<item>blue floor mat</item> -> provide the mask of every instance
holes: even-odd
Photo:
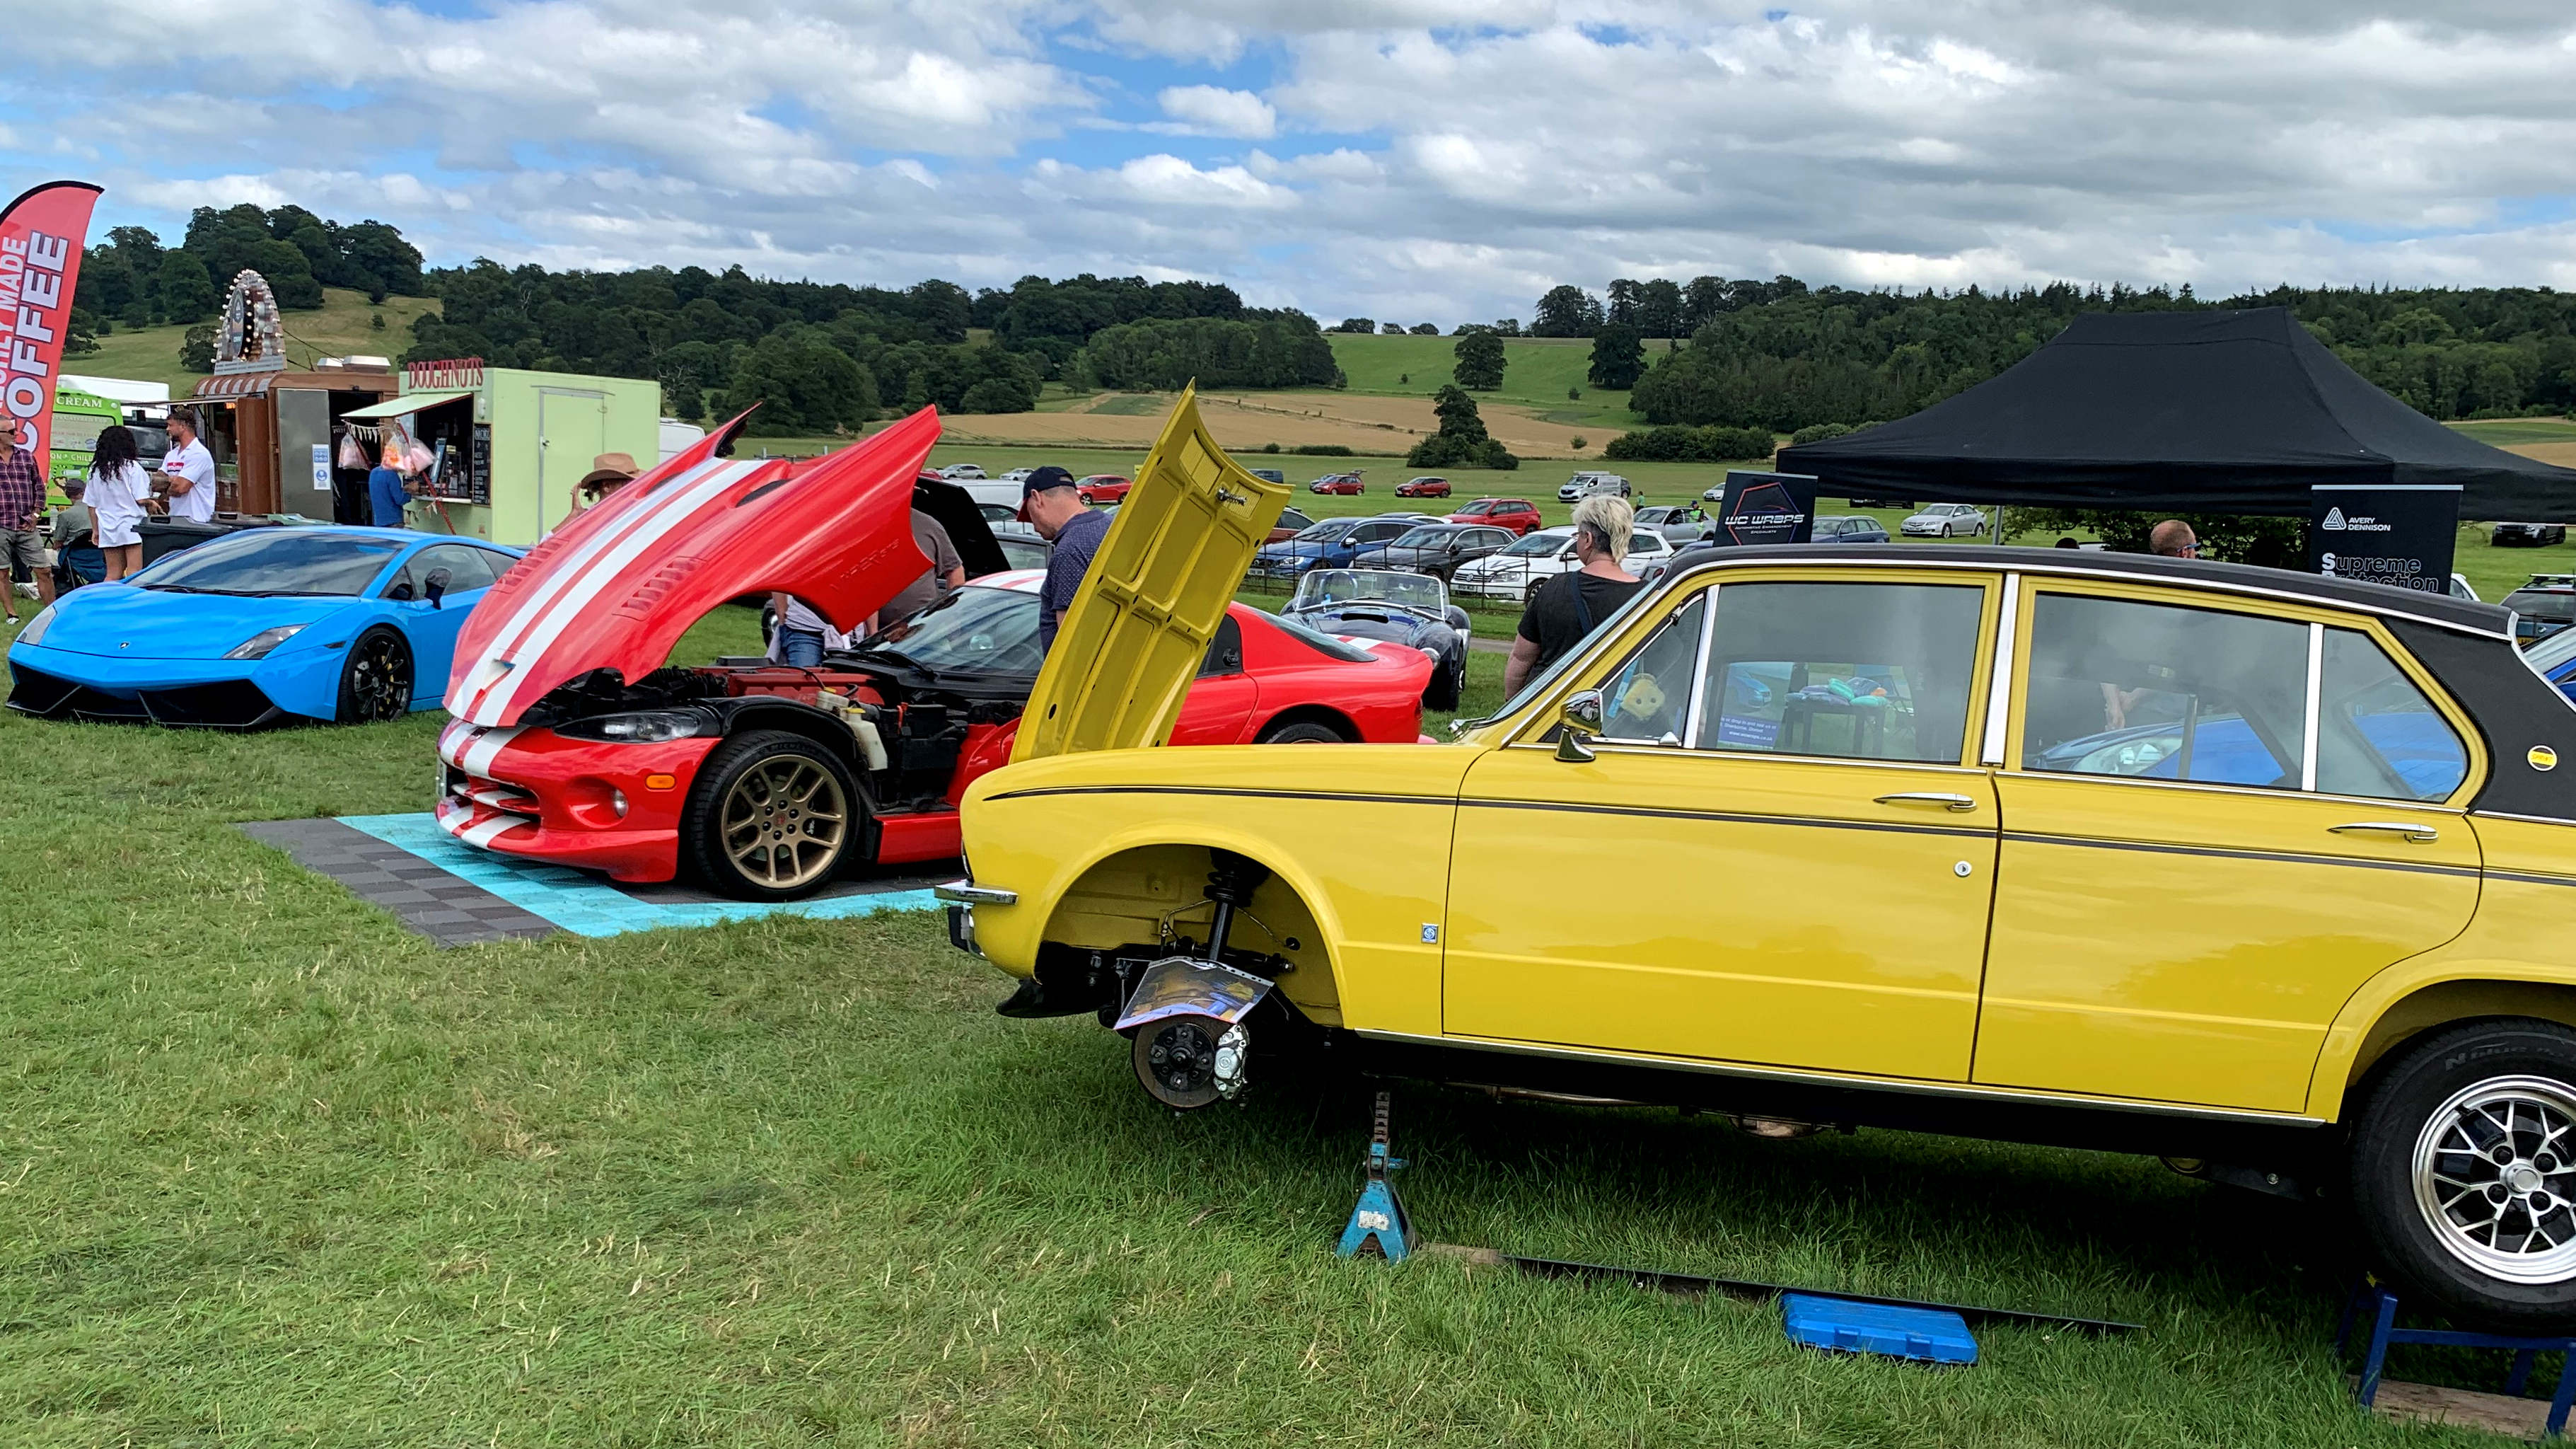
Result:
[[[427,813],[340,817],[341,824],[380,840],[563,930],[588,936],[608,936],[663,927],[691,927],[779,915],[830,918],[864,916],[884,911],[935,908],[936,902],[922,877],[845,879],[822,894],[786,904],[738,902],[672,886],[620,886],[596,875],[564,867],[527,861],[463,845],[452,837]]]

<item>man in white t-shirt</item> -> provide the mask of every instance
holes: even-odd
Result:
[[[174,411],[166,424],[171,445],[161,464],[168,483],[169,516],[204,523],[214,520],[218,490],[215,465],[208,449],[199,441],[193,417]]]

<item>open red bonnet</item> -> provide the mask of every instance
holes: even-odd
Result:
[[[941,430],[935,409],[927,408],[847,448],[813,459],[721,459],[715,449],[740,426],[740,418],[568,519],[487,592],[462,627],[445,703],[453,716],[479,726],[508,726],[552,690],[601,668],[632,682],[662,665],[681,636],[710,610],[740,596],[781,590],[801,599],[839,628],[852,629],[930,567],[909,528],[914,482]]]

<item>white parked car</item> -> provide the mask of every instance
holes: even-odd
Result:
[[[1534,531],[1505,550],[1462,564],[1449,582],[1452,594],[1525,601],[1533,582],[1581,567],[1574,551],[1575,530],[1568,525]],[[1677,550],[1658,533],[1642,529],[1633,533],[1629,549],[1621,564],[1628,573],[1642,575],[1645,570],[1670,559]]]
[[[1006,483],[1017,484],[1022,483],[1037,470],[1033,468],[1022,467],[1010,470],[1001,475],[998,481]]]
[[[1988,520],[1984,513],[1970,505],[1935,503],[1906,518],[1900,526],[1901,533],[1908,536],[1982,536],[1988,531]]]
[[[1572,502],[1588,496],[1609,495],[1623,497],[1633,496],[1633,489],[1628,480],[1619,475],[1600,472],[1578,472],[1559,488],[1558,497],[1561,502]]]
[[[988,474],[978,465],[967,463],[951,464],[938,472],[938,476],[949,481],[985,480]]]

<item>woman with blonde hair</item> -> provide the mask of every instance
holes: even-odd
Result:
[[[1532,586],[1505,669],[1505,695],[1517,694],[1522,684],[1575,647],[1638,592],[1642,581],[1623,570],[1623,560],[1630,547],[1635,511],[1625,499],[1600,494],[1581,500],[1574,509],[1576,570],[1541,580]]]
[[[105,581],[113,582],[139,571],[142,565],[139,525],[145,518],[145,501],[151,495],[152,481],[140,462],[137,447],[127,427],[110,425],[102,430],[95,446],[86,498],[93,515],[94,540],[106,559]]]

